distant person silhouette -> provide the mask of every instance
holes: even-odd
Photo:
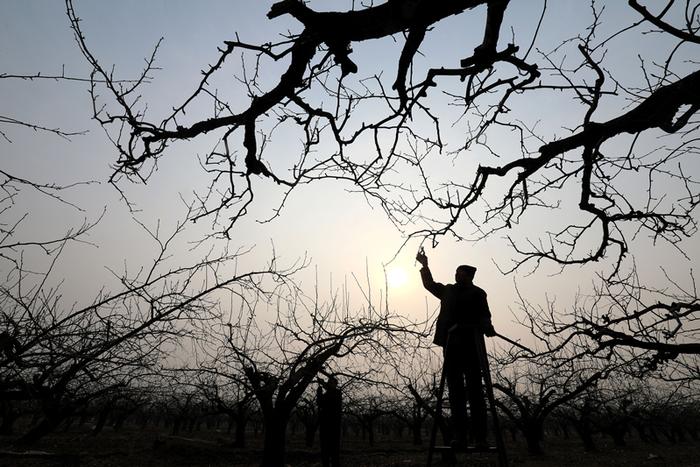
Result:
[[[319,413],[319,432],[322,463],[323,467],[339,467],[341,430],[342,396],[341,391],[338,387],[338,381],[334,376],[330,375],[327,381],[319,380],[319,385],[317,391],[317,398]]]
[[[453,435],[452,443],[453,447],[465,447],[467,442],[467,412],[466,403],[468,398],[472,421],[472,436],[477,448],[486,448],[487,419],[483,391],[481,367],[479,359],[478,346],[483,346],[483,335],[492,337],[496,334],[492,324],[486,292],[472,283],[476,271],[475,267],[467,265],[458,266],[455,273],[455,283],[447,285],[434,281],[428,265],[428,259],[422,247],[415,259],[423,266],[420,271],[423,284],[426,289],[440,300],[440,310],[436,323],[434,343],[443,348],[445,376],[449,394]]]

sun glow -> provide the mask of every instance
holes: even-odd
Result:
[[[408,281],[408,276],[404,268],[398,267],[392,267],[386,271],[386,276],[387,284],[389,288],[398,288],[404,285]]]

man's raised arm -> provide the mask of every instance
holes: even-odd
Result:
[[[438,298],[441,298],[445,287],[443,284],[435,282],[428,266],[428,259],[422,247],[417,254],[416,259],[421,265],[420,273],[424,287],[432,294]]]

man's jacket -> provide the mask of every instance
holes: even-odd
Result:
[[[446,346],[448,333],[456,324],[458,329],[475,328],[482,332],[491,326],[491,314],[488,306],[486,291],[473,284],[444,284],[434,281],[429,268],[425,267],[420,270],[423,285],[426,289],[440,300],[441,304],[439,313],[436,323],[436,329],[433,343],[439,346]]]

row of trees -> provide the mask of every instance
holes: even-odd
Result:
[[[266,463],[273,459],[268,450],[284,452],[288,435],[294,435],[312,447],[318,422],[314,383],[307,384],[293,403],[284,388],[299,380],[281,368],[264,371],[244,367],[234,370],[229,360],[227,365],[202,365],[197,368],[165,368],[155,365],[119,384],[111,384],[120,374],[77,390],[74,386],[59,396],[54,388],[25,385],[27,394],[3,386],[0,430],[18,445],[27,446],[53,431],[74,425],[97,436],[107,425],[117,431],[126,425],[132,430],[149,428],[174,435],[190,434],[195,431],[216,431],[218,438],[237,447],[244,447],[252,434],[263,443]],[[578,364],[562,365],[545,364],[535,359],[523,359],[513,362],[503,355],[496,359],[495,384],[498,405],[504,431],[516,439],[523,439],[532,454],[542,454],[548,438],[578,436],[585,450],[595,450],[603,435],[622,447],[631,437],[649,443],[697,441],[700,434],[700,404],[697,398],[697,385],[665,381],[659,378],[633,378],[621,368],[592,369]],[[426,445],[428,432],[435,420],[438,368],[430,365],[374,368],[372,372],[350,371],[338,359],[335,370],[343,372],[344,430],[347,436],[362,439],[371,446],[379,439],[409,439],[415,446]],[[47,395],[31,393],[37,389],[54,392],[51,406]],[[104,374],[114,370],[105,358],[101,364]],[[438,419],[444,437],[450,437],[443,419]],[[416,349],[430,360],[436,357],[431,351]],[[403,352],[404,346],[383,351]],[[254,360],[251,352],[246,360]]]

